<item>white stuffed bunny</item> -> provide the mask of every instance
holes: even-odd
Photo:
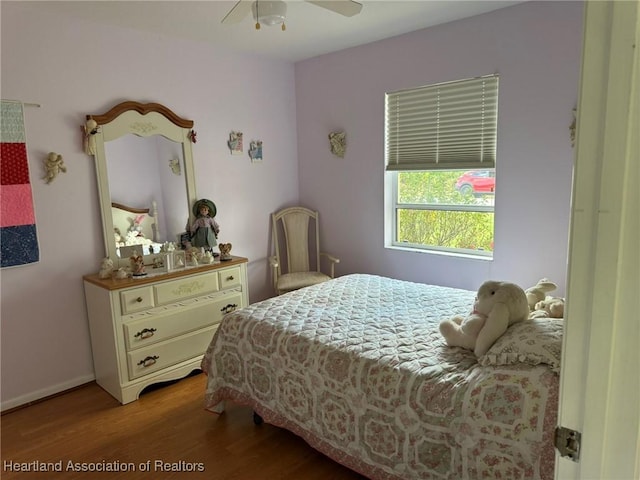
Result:
[[[526,295],[523,289],[517,285],[512,283],[496,281],[487,281],[482,284],[478,291],[474,304],[473,312],[466,317],[458,316],[440,322],[440,331],[449,346],[456,346],[471,350],[479,357],[485,354],[493,344],[507,329],[511,324],[525,320],[529,314],[529,308]]]
[[[553,282],[546,278],[542,278],[544,279],[539,280],[536,285],[526,289],[525,292],[527,299],[530,311],[536,310],[536,304],[541,301],[545,300],[548,293],[556,289],[557,285]]]

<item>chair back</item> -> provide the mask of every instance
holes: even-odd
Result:
[[[319,243],[318,212],[300,206],[287,208],[272,214],[272,227],[273,243],[278,264],[279,274],[293,273],[298,272],[320,271],[319,256]]]

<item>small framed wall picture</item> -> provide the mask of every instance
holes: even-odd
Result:
[[[243,150],[243,132],[232,131],[229,135],[229,139],[227,143],[231,154],[236,155],[242,154]]]

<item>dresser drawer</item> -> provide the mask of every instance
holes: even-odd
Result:
[[[122,313],[127,314],[134,313],[154,307],[154,301],[153,290],[151,286],[137,288],[126,290],[120,293],[120,298]]]
[[[192,331],[211,325],[219,323],[224,313],[240,307],[242,300],[242,295],[238,291],[232,294],[226,295],[212,301],[193,300],[190,305],[172,305],[165,307],[161,307],[144,315],[134,316],[133,320],[127,322],[123,325],[125,342],[127,351],[153,344]]]
[[[240,267],[231,268],[218,272],[221,289],[229,288],[240,285],[241,278]]]
[[[176,338],[135,350],[127,354],[127,359],[129,375],[130,380],[146,375],[203,354],[207,348],[212,339],[217,325],[205,329],[189,333]]]
[[[154,286],[157,303],[159,305],[176,302],[182,299],[209,294],[219,290],[218,272],[213,272],[207,274],[187,277],[177,280],[161,283]]]

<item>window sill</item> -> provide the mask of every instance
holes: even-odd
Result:
[[[456,252],[442,250],[428,249],[430,250],[394,245],[387,245],[383,248],[393,250],[423,254],[429,254],[441,256],[461,258],[483,261],[493,261],[493,255],[484,255],[468,253]]]

